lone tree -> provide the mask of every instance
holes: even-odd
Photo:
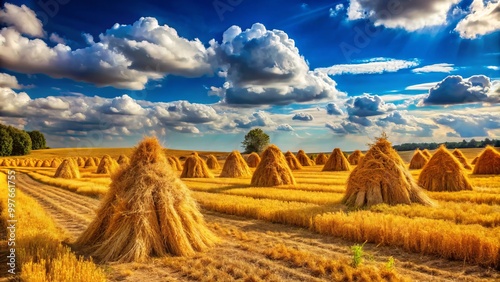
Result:
[[[32,148],[33,150],[44,149],[46,146],[46,141],[44,135],[39,131],[30,131],[28,133],[32,141]]]
[[[32,142],[30,137],[29,134],[22,130],[17,129],[11,126],[10,125],[7,129],[9,133],[13,140],[13,144],[12,153],[11,155],[16,156],[26,155],[30,153],[32,145]]]
[[[13,139],[12,138],[6,129],[2,128],[0,128],[0,156],[10,156],[12,152],[13,143]]]
[[[259,153],[263,151],[266,146],[269,145],[270,139],[269,135],[265,133],[262,129],[258,128],[250,130],[246,135],[245,134],[244,141],[242,142],[244,149],[245,147],[245,153],[250,153],[255,152]]]

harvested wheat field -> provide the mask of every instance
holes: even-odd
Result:
[[[299,150],[296,156],[297,159],[302,166],[311,166],[315,165],[314,161],[310,159],[308,155],[307,156],[303,150]]]
[[[471,190],[473,189],[463,165],[459,161],[459,160],[442,145],[433,155],[424,167],[421,172],[418,180],[418,184],[425,189],[431,191],[446,191],[450,192],[454,191]]]
[[[424,191],[414,184],[424,170],[407,171],[412,152],[403,152],[405,163],[386,141],[379,140],[368,152],[363,162],[351,171],[321,172],[322,166],[311,166],[293,171],[279,148],[272,146],[264,153],[260,165],[253,172],[253,178],[177,178],[183,173],[167,166],[166,159],[155,142],[143,142],[133,155],[130,166],[121,167],[114,176],[94,174],[95,168],[81,169],[79,179],[54,178],[56,168],[0,167],[0,188],[9,168],[15,169],[19,203],[19,235],[26,243],[19,243],[18,250],[27,253],[26,260],[19,261],[22,280],[31,281],[52,275],[72,275],[66,281],[331,281],[496,281],[500,278],[500,248],[498,211],[500,207],[500,175],[475,175],[458,165],[475,189],[450,193]],[[51,247],[54,251],[44,252],[43,259],[52,262],[48,265],[37,262],[36,240],[58,244],[64,240],[71,247]],[[477,155],[482,149],[462,149],[467,156]],[[352,262],[359,254],[362,260],[356,267]],[[45,223],[42,227],[32,226],[33,220]],[[63,159],[68,156],[67,152],[57,149]],[[123,154],[130,154],[133,150],[123,149]],[[189,152],[179,152],[179,156],[187,156]]]
[[[256,152],[252,152],[247,158],[247,162],[248,166],[254,168],[258,166],[261,160],[261,157]]]
[[[322,169],[322,171],[348,171],[350,170],[350,166],[348,161],[341,150],[339,148],[335,148],[326,162]]]
[[[422,169],[428,161],[428,158],[418,149],[417,149],[414,154],[410,162],[409,169]]]

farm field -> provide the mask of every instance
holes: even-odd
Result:
[[[322,166],[316,165],[293,171],[297,184],[266,188],[250,186],[250,177],[234,178],[218,178],[221,169],[212,170],[216,178],[182,178],[198,203],[209,227],[221,240],[215,247],[192,256],[155,258],[145,262],[94,264],[86,260],[74,264],[86,271],[80,271],[97,282],[104,277],[110,281],[318,281],[375,281],[379,280],[404,281],[500,281],[500,175],[468,175],[475,190],[456,192],[426,192],[437,204],[436,208],[418,205],[399,206],[378,205],[362,210],[350,210],[340,202],[344,194],[349,172],[321,172]],[[41,264],[39,254],[30,254],[31,240],[51,240],[55,255],[54,266],[65,253],[68,261],[75,261],[73,253],[80,254],[78,249],[71,251],[63,248],[71,244],[86,228],[94,218],[96,210],[111,181],[109,175],[94,174],[95,168],[80,168],[82,178],[73,180],[54,178],[55,168],[42,168],[12,167],[16,172],[19,205],[31,205],[36,212],[25,216],[42,216],[48,227],[41,227],[19,235],[26,243],[21,242],[21,247],[34,261],[22,261],[24,272],[33,274],[27,281],[34,281]],[[103,149],[77,150],[67,149],[38,150],[27,157],[42,158],[92,155],[100,157],[106,153],[114,157],[130,153],[132,149],[116,149],[108,153]],[[363,259],[357,267],[352,267],[353,253],[351,246],[363,244]],[[462,149],[469,162],[482,150],[478,149]],[[191,152],[166,150],[168,155],[188,156]],[[210,153],[222,158],[228,154],[219,152],[199,152],[202,157]],[[402,159],[408,163],[413,152],[401,152]],[[411,170],[412,176],[417,180],[421,170]],[[0,172],[7,174],[7,168],[0,166]],[[28,229],[28,226],[19,225],[19,230]],[[1,189],[6,189],[6,184],[1,182]],[[5,181],[6,176],[0,175],[0,180]]]

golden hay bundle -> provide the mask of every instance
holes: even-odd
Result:
[[[94,157],[93,158],[94,162],[96,165],[99,164],[102,158]]]
[[[43,160],[41,167],[51,167],[51,161],[47,159],[45,160]]]
[[[123,165],[128,165],[130,163],[130,159],[126,156],[124,155],[120,155],[117,161],[117,162],[120,166]]]
[[[324,153],[321,153],[317,155],[315,159],[315,164],[318,165],[323,165],[327,162],[328,158]]]
[[[51,163],[51,167],[54,168],[58,168],[62,163],[63,162],[59,159],[56,158],[52,160]]]
[[[409,169],[422,169],[428,161],[428,158],[418,149],[417,149],[414,154],[410,162]]]
[[[72,161],[73,160],[66,159],[60,164],[55,173],[54,177],[57,178],[73,179],[80,178],[80,173],[77,165],[76,162]]]
[[[244,159],[240,153],[240,152],[236,150],[229,154],[225,161],[223,168],[221,172],[220,177],[233,177],[231,178],[240,177],[248,177],[252,176],[252,172]]]
[[[249,167],[257,167],[259,164],[261,160],[261,159],[258,153],[252,152],[247,158],[247,163]]]
[[[299,161],[302,166],[311,166],[315,165],[313,160],[312,160],[307,156],[303,150],[299,150],[296,157],[297,157],[298,162]]]
[[[350,170],[350,166],[348,161],[341,150],[339,148],[335,148],[325,164],[322,169],[322,171],[348,171]]]
[[[432,153],[427,149],[424,149],[422,152],[423,155],[429,159],[432,157]]]
[[[290,169],[295,170],[300,170],[303,168],[302,166],[298,160],[295,156],[294,154],[289,151],[288,150],[286,154],[285,152],[285,157],[288,164],[290,168]]]
[[[117,171],[118,168],[120,167],[118,163],[108,155],[105,155],[101,160],[99,163],[99,165],[96,171],[97,174],[112,174]]]
[[[35,167],[42,167],[43,163],[43,161],[42,160],[38,160],[35,164]]]
[[[91,156],[90,159],[89,157],[85,163],[84,167],[87,168],[91,167],[95,167],[97,166],[93,158]]]
[[[5,163],[5,160],[4,159],[0,159],[0,166],[7,166],[3,163]]]
[[[195,151],[192,155],[187,158],[184,164],[184,168],[183,169],[180,177],[183,178],[214,178],[213,174],[211,172],[204,161],[200,158],[196,152]]]
[[[207,158],[206,163],[208,168],[211,169],[220,169],[220,165],[216,157],[212,155],[209,155]]]
[[[477,163],[478,157],[479,156],[476,156],[471,163],[473,165],[475,165]]]
[[[16,166],[21,167],[25,164],[22,163],[25,161],[22,159],[17,159],[16,162]]]
[[[25,164],[26,167],[35,167],[35,163],[33,159],[27,159],[26,163]]]
[[[359,150],[355,150],[352,154],[348,156],[348,160],[349,164],[354,165],[358,165],[364,156],[364,154]]]
[[[500,153],[492,147],[488,145],[479,155],[472,174],[500,174]]]
[[[266,187],[282,185],[295,185],[296,183],[295,179],[289,166],[283,154],[279,148],[275,145],[271,145],[263,153],[261,161],[257,167],[252,177],[251,182],[251,186]]]
[[[377,138],[377,142],[372,145],[362,161],[351,173],[348,179],[347,184],[346,191],[342,202],[348,206],[353,207],[368,207],[377,204],[384,203],[391,205],[417,203],[428,206],[433,206],[434,204],[421,188],[417,185],[402,159],[392,147],[391,143],[383,136],[380,138]]]
[[[83,159],[85,158],[79,157],[78,157],[77,162],[78,166],[81,167],[85,167],[85,162],[87,162]]]
[[[177,158],[177,162],[175,157],[167,157],[167,161],[173,170],[181,171],[182,169],[182,165],[181,165],[179,160]]]
[[[465,169],[472,169],[472,167],[468,162],[465,156],[460,150],[456,149],[452,152],[452,153],[459,161]]]
[[[431,191],[450,191],[473,190],[462,164],[448,151],[443,144],[433,155],[426,164],[421,172],[418,180],[418,184],[425,189]]]
[[[157,139],[153,138],[146,138],[138,146],[132,154],[130,164],[120,167],[117,173],[113,174],[110,189],[102,201],[94,220],[77,240],[76,245],[101,262],[115,261],[120,262],[141,262],[153,256],[183,255],[192,255],[198,251],[202,251],[215,244],[219,239],[208,229],[195,201],[191,197],[189,190],[170,167]]]

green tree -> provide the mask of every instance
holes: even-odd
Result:
[[[265,133],[262,129],[258,128],[250,130],[246,135],[245,135],[242,147],[246,148],[245,149],[245,153],[250,153],[255,152],[259,153],[262,152],[265,147],[269,144],[270,140],[270,139],[269,135]]]
[[[24,131],[15,128],[9,125],[8,130],[8,131],[13,140],[13,144],[12,153],[11,155],[17,156],[22,155],[26,155],[30,153],[32,145],[32,142],[30,137],[28,133]]]
[[[0,156],[10,156],[12,152],[13,146],[13,140],[12,138],[6,129],[2,128],[0,128]]]
[[[32,132],[28,132],[32,142],[32,149],[35,150],[42,149],[46,148],[46,141],[44,135],[39,131],[30,131]]]

